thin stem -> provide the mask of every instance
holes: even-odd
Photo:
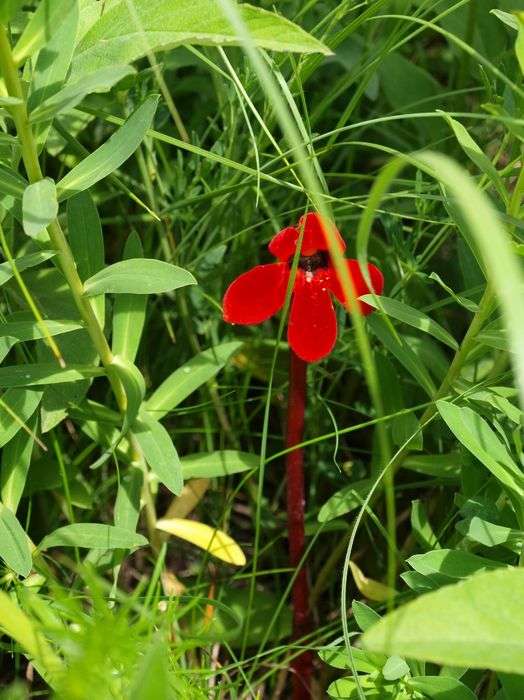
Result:
[[[58,220],[54,220],[47,228],[51,243],[57,254],[59,264],[67,282],[76,305],[94,345],[106,370],[114,391],[120,411],[125,411],[127,403],[125,393],[112,367],[113,356],[90,302],[83,294],[83,284],[77,272],[75,261]],[[38,157],[37,147],[28,117],[25,99],[17,68],[13,60],[11,48],[5,27],[0,25],[0,67],[9,96],[15,97],[21,100],[20,104],[12,106],[11,112],[19,140],[23,160],[28,178],[31,183],[41,180],[43,176]]]
[[[286,454],[288,533],[290,566],[294,569],[299,565],[304,553],[305,541],[304,515],[305,511],[304,456],[303,449],[298,449]],[[289,395],[287,415],[286,446],[291,447],[301,442],[303,438],[305,409],[307,389],[306,387],[307,363],[291,351],[289,375]],[[302,566],[296,577],[292,591],[293,615],[293,639],[301,639],[311,632],[311,620],[309,598],[309,587],[306,567]],[[293,679],[293,700],[302,700],[310,697],[310,691],[312,671],[312,654],[307,649],[292,661]]]
[[[123,387],[113,367],[113,355],[90,300],[84,296],[83,284],[78,274],[74,257],[58,220],[56,218],[47,228],[51,244],[57,253],[58,264],[66,280],[75,303],[89,335],[105,369],[113,391],[120,413],[124,414],[127,408],[127,398]],[[28,178],[31,183],[41,180],[43,176],[39,161],[37,147],[28,115],[25,96],[20,79],[17,66],[14,61],[8,35],[4,26],[0,25],[0,72],[4,80],[8,95],[18,98],[21,102],[10,109],[20,144],[22,158]],[[156,542],[154,528],[156,517],[154,502],[145,479],[147,491],[147,517],[153,549]]]

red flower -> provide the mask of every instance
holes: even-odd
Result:
[[[317,213],[309,213],[300,219],[297,228],[289,227],[276,234],[269,244],[269,251],[278,259],[276,263],[257,266],[235,279],[227,289],[223,302],[223,319],[229,323],[246,325],[261,323],[279,311],[284,304],[291,266],[302,226],[304,231],[300,258],[292,293],[291,309],[288,325],[288,341],[294,352],[305,361],[312,362],[319,360],[330,353],[336,341],[337,330],[336,317],[331,298],[332,293],[342,304],[346,303],[342,288],[333,267],[320,217]],[[347,259],[346,262],[356,297],[370,292],[356,259]],[[370,264],[368,269],[374,292],[380,294],[383,288],[383,275],[377,267]],[[374,308],[362,302],[358,302],[360,310],[364,315],[371,313]],[[347,246],[335,228],[338,245],[342,253]]]

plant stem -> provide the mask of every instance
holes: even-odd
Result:
[[[305,511],[304,456],[303,448],[288,453],[286,457],[288,530],[290,566],[295,569],[299,564],[304,554],[305,540],[304,515]],[[291,350],[289,374],[289,394],[287,414],[286,447],[292,447],[303,440],[306,393],[307,364]],[[293,619],[293,638],[297,640],[309,634],[311,630],[311,620],[309,598],[309,586],[307,576],[307,570],[304,565],[296,576],[292,591]],[[293,700],[309,699],[312,671],[312,655],[310,651],[304,651],[293,660],[292,665]]]
[[[61,270],[65,277],[76,305],[87,330],[105,368],[121,411],[125,410],[127,401],[125,394],[112,366],[113,356],[102,329],[99,324],[90,302],[83,294],[83,285],[77,271],[74,258],[58,220],[54,220],[47,228],[52,246],[56,252]],[[11,110],[21,148],[22,157],[28,178],[31,183],[41,180],[43,176],[38,157],[38,151],[28,116],[24,93],[16,66],[12,56],[11,48],[5,27],[0,25],[0,69],[4,79],[9,96],[15,97],[21,100],[21,104],[14,105]]]

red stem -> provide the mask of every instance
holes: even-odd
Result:
[[[304,459],[303,449],[298,449],[286,454],[288,530],[290,565],[293,569],[297,568],[304,554],[305,542],[304,517],[305,508]],[[287,416],[286,447],[291,447],[303,441],[305,405],[306,401],[306,386],[307,364],[291,350],[289,374],[289,394]],[[311,633],[311,617],[309,607],[309,588],[306,565],[302,566],[295,579],[292,592],[293,618],[293,639],[297,640]],[[311,652],[306,650],[294,659],[291,666],[293,673],[293,700],[306,700],[311,697],[311,682],[313,657]]]

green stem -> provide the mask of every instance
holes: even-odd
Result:
[[[76,305],[87,330],[105,368],[120,410],[125,411],[127,403],[125,392],[112,367],[113,356],[102,329],[99,324],[90,302],[83,294],[83,284],[77,272],[75,261],[58,220],[53,220],[47,230],[53,247],[56,252],[60,268],[65,277]],[[0,67],[9,96],[18,98],[22,102],[10,108],[15,125],[20,145],[22,157],[28,178],[31,183],[41,180],[43,176],[38,157],[38,151],[28,116],[24,93],[17,68],[14,62],[8,37],[5,27],[0,25]]]
[[[127,407],[127,398],[122,385],[114,370],[112,352],[89,299],[84,296],[83,284],[78,274],[74,257],[58,220],[56,218],[47,228],[51,243],[57,254],[58,265],[63,273],[86,329],[105,369],[113,391],[120,412],[124,414]],[[28,178],[31,183],[41,180],[43,176],[38,157],[38,151],[28,116],[25,97],[17,67],[13,59],[10,42],[5,27],[0,24],[0,69],[9,95],[20,99],[21,103],[12,107],[11,111],[20,145],[22,157]],[[144,492],[146,504],[146,518],[153,548],[156,552],[156,515],[154,502],[146,478]],[[135,442],[133,447],[134,459],[141,453]]]

